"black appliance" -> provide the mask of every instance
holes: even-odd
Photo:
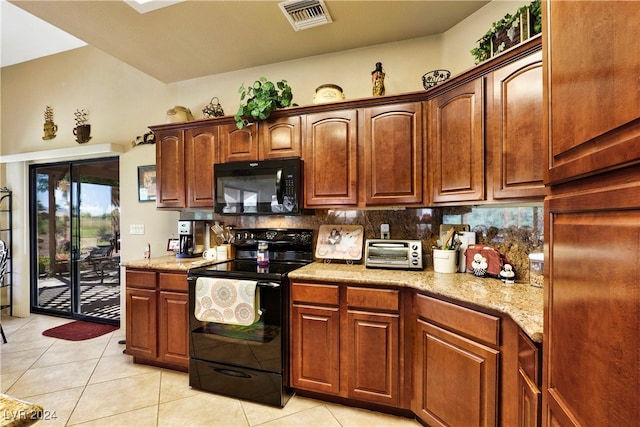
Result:
[[[303,164],[301,158],[289,158],[259,161],[247,161],[223,163],[214,165],[214,209],[217,214],[282,214],[290,215],[303,213],[302,206],[302,190]]]
[[[231,260],[208,266],[191,269],[188,274],[190,330],[189,345],[190,349],[189,384],[194,388],[276,406],[283,407],[291,396],[289,385],[288,331],[289,325],[288,301],[289,297],[289,286],[288,273],[313,261],[313,230],[289,229],[238,229],[235,234],[234,242],[236,257]],[[245,280],[256,280],[259,291],[260,319],[253,324],[246,326],[201,321],[195,317],[196,301],[195,289],[198,279],[202,277]],[[269,262],[266,266],[262,261],[258,266],[257,257],[259,243],[263,254],[266,242]]]
[[[205,249],[205,245],[207,224],[201,221],[179,220],[178,225],[179,247],[175,257],[180,258],[185,258],[200,257]]]

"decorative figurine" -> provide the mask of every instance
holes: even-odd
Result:
[[[377,61],[375,70],[371,72],[372,78],[372,83],[373,87],[372,92],[373,96],[384,96],[385,92],[385,88],[384,83],[385,74],[382,68],[382,63]]]
[[[515,283],[515,272],[513,271],[513,267],[509,264],[504,264],[503,268],[502,269],[499,274],[502,281],[506,284],[511,284]]]
[[[87,123],[87,113],[84,109],[82,110],[77,110],[74,114],[75,116],[76,126],[73,130],[73,133],[76,137],[76,141],[81,144],[88,142],[91,138],[90,134],[91,130],[91,125]]]
[[[222,116],[224,116],[224,112],[221,106],[217,97],[213,97],[208,105],[205,106],[202,111],[204,118],[212,118]],[[214,104],[214,100],[217,102]]]
[[[472,263],[473,275],[480,277],[484,277],[487,271],[488,265],[487,259],[479,253],[475,253]]]
[[[45,120],[44,127],[44,133],[43,140],[49,140],[55,138],[58,127],[53,121],[53,111],[50,106],[46,106],[44,116]]]
[[[147,144],[155,144],[155,134],[151,131],[148,132],[141,136],[136,136],[135,140],[132,143],[132,147],[134,147],[138,145]]]

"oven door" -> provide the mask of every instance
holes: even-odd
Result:
[[[285,368],[284,355],[287,327],[284,321],[286,308],[282,282],[268,281],[258,281],[260,314],[259,320],[251,325],[245,326],[200,321],[195,316],[195,287],[197,276],[189,276],[190,357],[201,361],[212,362],[274,373],[282,374]]]

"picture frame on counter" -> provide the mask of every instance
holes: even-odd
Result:
[[[179,250],[179,239],[175,238],[170,238],[168,239],[167,248],[167,252],[178,252]]]
[[[361,225],[328,225],[326,224],[319,227],[315,251],[315,258],[324,260],[326,263],[334,260],[349,263],[359,263],[362,259],[364,240],[364,227]]]
[[[146,166],[138,166],[138,198],[139,202],[151,202],[156,200],[156,165],[148,165]]]

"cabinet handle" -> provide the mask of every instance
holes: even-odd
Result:
[[[279,169],[276,174],[276,182],[277,200],[278,204],[282,205],[284,201],[284,192],[283,188],[284,182],[282,179],[282,169]]]

